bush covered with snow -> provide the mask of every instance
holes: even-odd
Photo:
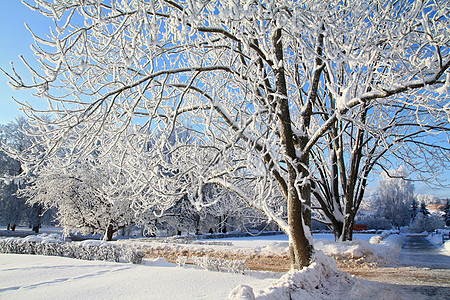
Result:
[[[229,272],[237,274],[244,274],[246,268],[244,260],[230,260],[219,258],[207,257],[209,256],[203,257],[198,257],[194,256],[189,258],[185,256],[180,256],[176,261],[179,267],[184,267],[188,262],[209,271],[224,272]]]
[[[85,260],[97,260],[118,262],[122,259],[128,262],[135,263],[141,263],[144,256],[143,252],[130,247],[124,247],[115,245],[102,241],[93,241],[89,240],[78,243],[68,242],[55,238],[49,238],[45,235],[41,236],[31,236],[24,238],[9,238],[0,240],[0,253],[23,254],[27,254],[57,256],[73,258]]]

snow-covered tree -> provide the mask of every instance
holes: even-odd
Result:
[[[190,202],[187,196],[181,198],[170,208],[166,210],[162,216],[157,219],[158,224],[162,227],[166,227],[171,228],[174,233],[197,233],[217,232],[226,233],[229,229],[236,230],[248,230],[266,223],[267,219],[263,214],[250,208],[235,194],[217,185],[208,185],[203,192],[203,199],[205,207],[198,209]]]
[[[44,215],[44,210],[38,205],[31,207],[26,204],[26,197],[20,197],[17,193],[18,188],[24,184],[23,180],[14,178],[22,173],[22,167],[20,161],[8,156],[6,152],[0,150],[0,222],[4,224],[9,224],[8,228],[13,228],[21,223],[28,224],[37,231],[42,222],[49,223],[51,220],[51,211]],[[15,121],[9,123],[4,125],[0,125],[0,139],[3,145],[15,150],[22,151],[32,145],[31,138],[25,135],[24,132],[28,127],[28,121],[23,117],[17,117]]]
[[[116,153],[112,152],[107,155],[96,152],[82,158],[68,165],[62,150],[58,155],[45,162],[45,165],[36,170],[33,177],[28,178],[26,186],[20,190],[20,194],[29,198],[28,203],[32,205],[41,205],[48,209],[57,209],[57,219],[67,235],[70,231],[80,231],[85,234],[94,234],[103,233],[105,240],[111,240],[115,232],[129,225],[139,223],[141,217],[131,208],[133,196],[129,186],[133,184],[128,176],[116,165],[117,161],[112,158]],[[151,212],[147,216],[151,218]]]
[[[342,119],[337,121],[326,137],[325,141],[313,150],[314,169],[313,174],[317,174],[313,182],[313,192],[320,216],[319,220],[327,224],[335,234],[336,240],[351,240],[355,217],[364,198],[369,175],[376,170],[386,170],[391,166],[402,164],[407,167],[408,173],[413,173],[417,179],[431,185],[440,185],[439,175],[443,173],[450,168],[449,146],[447,141],[450,130],[450,123],[446,120],[438,120],[435,124],[425,109],[414,110],[384,102],[364,105],[358,110],[353,120]],[[421,116],[423,125],[416,121],[415,112]]]
[[[419,213],[416,217],[411,223],[408,229],[412,232],[419,233],[427,231],[427,232],[431,232],[437,229],[442,228],[445,226],[445,222],[444,222],[440,213],[435,213],[428,215],[427,216],[421,213]]]
[[[391,174],[385,173],[382,174],[383,179],[379,181],[379,185],[375,197],[375,205],[377,208],[379,215],[390,221],[392,226],[400,229],[400,227],[409,225],[411,218],[409,208],[414,200],[414,185],[409,181],[404,179],[403,175],[404,175],[402,167],[398,170],[389,172]]]
[[[292,266],[297,269],[310,264],[313,258],[311,232],[311,152],[340,119],[355,120],[361,107],[377,102],[426,110],[436,120],[449,120],[448,89],[450,82],[449,25],[447,17],[450,13],[448,1],[293,1],[266,0],[262,1],[219,0],[213,1],[132,0],[128,1],[68,0],[37,0],[30,7],[55,20],[55,26],[46,38],[33,34],[37,43],[33,47],[43,72],[27,64],[35,80],[31,84],[13,72],[9,74],[13,88],[34,88],[37,96],[45,98],[54,118],[44,120],[33,104],[23,104],[23,110],[32,118],[47,152],[39,158],[46,160],[70,143],[73,155],[78,157],[115,142],[119,136],[128,136],[127,127],[139,125],[129,143],[129,160],[154,161],[138,171],[159,180],[154,192],[166,197],[150,197],[150,202],[171,200],[179,193],[187,194],[198,207],[204,206],[202,192],[204,185],[219,184],[237,193],[247,204],[263,212],[289,234]],[[170,163],[177,165],[170,172],[160,167],[167,158],[167,144],[175,129],[191,127],[197,142],[187,144],[179,141],[171,148]],[[157,139],[159,148],[150,153],[146,152],[147,140]],[[20,157],[25,162],[37,161],[30,149]],[[343,133],[338,129],[337,138]]]

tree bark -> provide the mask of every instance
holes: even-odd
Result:
[[[277,104],[279,108],[279,112],[278,116],[280,129],[281,140],[285,150],[285,154],[287,161],[286,165],[288,172],[288,219],[290,244],[289,242],[290,252],[291,268],[294,270],[299,270],[311,264],[313,260],[313,248],[311,232],[311,211],[310,207],[311,201],[311,186],[309,182],[298,184],[297,178],[305,178],[309,176],[309,155],[303,155],[300,161],[298,161],[293,137],[292,124],[290,113],[284,67],[282,66],[274,70],[277,79],[276,84],[278,94],[283,96],[277,98]],[[273,41],[275,48],[275,54],[278,61],[283,61],[283,49],[281,35],[281,29],[278,29],[274,32]],[[306,110],[306,116],[303,121],[303,125],[304,129],[309,126],[309,114]],[[301,140],[300,145],[306,145],[306,140]]]
[[[112,241],[113,236],[114,232],[115,232],[112,224],[109,224],[107,228],[107,231],[105,237],[106,235],[106,241]]]

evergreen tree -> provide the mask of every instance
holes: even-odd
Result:
[[[446,205],[444,209],[444,216],[443,214],[444,221],[446,226],[450,226],[450,201],[448,198],[446,204]]]
[[[422,202],[420,206],[419,212],[421,213],[425,216],[429,216],[430,214],[430,213],[426,206],[425,202]]]
[[[411,219],[414,220],[416,218],[418,210],[418,202],[414,199],[412,202],[410,212],[411,210]]]

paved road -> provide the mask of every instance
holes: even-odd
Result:
[[[450,257],[442,254],[439,249],[428,241],[425,237],[421,236],[407,236],[404,241],[400,255],[399,263],[403,266],[426,267],[433,269],[450,269]]]

